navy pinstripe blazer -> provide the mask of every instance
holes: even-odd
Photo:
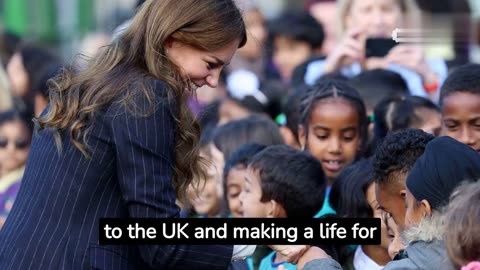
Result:
[[[0,233],[0,269],[36,269],[110,269],[114,270],[143,269],[227,269],[230,264],[233,246],[98,246],[99,233],[98,220],[103,217],[179,217],[179,209],[175,203],[175,193],[171,183],[174,161],[174,125],[171,107],[166,104],[163,93],[167,90],[164,84],[156,83],[155,89],[158,97],[153,114],[146,117],[134,116],[124,105],[114,104],[97,115],[88,140],[91,156],[88,160],[72,144],[67,133],[61,134],[62,152],[58,153],[52,132],[48,130],[35,131],[21,188],[10,214]],[[140,108],[146,108],[148,103],[143,99],[136,99]]]

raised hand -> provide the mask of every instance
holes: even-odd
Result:
[[[293,263],[291,264],[296,264],[299,259],[305,252],[309,247],[310,246],[302,245],[270,245],[269,247],[271,248],[282,256],[286,262]]]
[[[324,73],[328,73],[336,71],[345,66],[347,66],[353,63],[363,61],[365,57],[365,42],[366,38],[364,29],[358,28],[352,28],[351,30],[347,31],[346,35],[340,43],[327,58],[325,64],[324,69]]]

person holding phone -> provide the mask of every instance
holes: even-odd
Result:
[[[358,74],[363,70],[368,70],[380,68],[387,69],[397,72],[405,79],[411,94],[436,99],[439,87],[447,75],[447,67],[445,61],[438,59],[427,59],[421,47],[410,44],[395,44],[391,37],[393,29],[409,27],[416,9],[414,3],[408,0],[340,0],[340,17],[344,35],[335,50],[324,59],[315,61],[308,65],[304,79],[307,84],[312,84],[324,74],[335,72],[339,72],[348,77],[352,77]]]

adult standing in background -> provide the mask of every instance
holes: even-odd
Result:
[[[339,17],[343,32],[342,37],[335,49],[324,59],[317,60],[307,64],[304,80],[307,84],[312,85],[320,78],[326,74],[338,72],[349,78],[356,76],[364,70],[387,69],[396,72],[402,76],[407,83],[408,88],[411,94],[430,98],[436,101],[439,88],[447,75],[447,65],[443,59],[432,58],[427,59],[421,47],[407,44],[400,44],[390,49],[385,56],[377,56],[367,57],[367,38],[383,38],[390,39],[394,29],[412,27],[418,28],[417,22],[418,8],[413,0],[339,0]]]

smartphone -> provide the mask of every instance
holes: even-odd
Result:
[[[397,45],[397,42],[395,41],[391,38],[368,38],[366,41],[366,58],[373,57],[382,57],[386,56],[391,49]]]

